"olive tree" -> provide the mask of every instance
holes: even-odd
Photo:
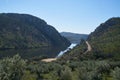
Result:
[[[19,55],[15,55],[14,57],[10,58],[5,58],[0,61],[0,80],[20,80],[24,72],[26,64],[26,61],[22,59],[21,58]]]

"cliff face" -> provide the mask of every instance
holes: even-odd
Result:
[[[34,16],[26,14],[7,13],[2,13],[4,14],[0,14],[0,48],[31,48],[48,47],[66,47],[70,45],[70,42],[65,38],[61,36],[58,32],[53,26],[49,25],[43,20]]]

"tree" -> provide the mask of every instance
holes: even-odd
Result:
[[[24,72],[26,64],[26,61],[22,59],[21,58],[19,55],[16,55],[12,58],[5,58],[0,61],[0,80],[21,80],[21,78]]]
[[[118,67],[116,67],[112,72],[111,76],[112,75],[113,76],[113,80],[120,80],[120,68]]]
[[[72,80],[72,73],[69,67],[65,67],[65,68],[61,73],[61,80]]]

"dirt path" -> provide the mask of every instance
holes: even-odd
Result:
[[[87,40],[86,43],[88,47],[88,51],[91,51],[92,50],[91,46],[88,42]]]
[[[87,46],[87,50],[82,54],[85,54],[90,51],[92,50],[91,46],[87,40],[86,42]]]
[[[40,61],[47,62],[51,62],[57,60],[57,58],[46,58],[48,59],[43,59]]]

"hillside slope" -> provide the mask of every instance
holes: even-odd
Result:
[[[64,58],[71,59],[81,59],[86,57],[84,56],[87,56],[86,59],[90,58],[95,59],[104,59],[106,58],[118,60],[120,59],[120,18],[118,17],[114,18],[112,18],[108,20],[104,23],[100,24],[101,25],[97,27],[94,32],[93,32],[89,35],[87,40],[90,44],[92,48],[93,49],[89,52],[88,53],[88,54],[83,56],[82,54],[87,50],[87,44],[86,46],[85,41],[82,41],[81,44],[76,47],[72,50],[71,50],[64,55],[63,58],[66,59]]]
[[[7,13],[1,13],[0,16],[0,49],[9,48],[30,48],[47,47],[63,47],[65,48],[70,45],[70,42],[65,38],[61,36],[55,28],[50,25],[49,25],[43,20],[34,16],[26,14]]]
[[[112,18],[106,21],[106,22],[101,24],[101,25],[96,28],[94,32],[90,34],[88,39],[92,46],[93,50],[93,52],[96,56],[97,57],[101,57],[105,58],[107,57],[111,57],[115,56],[114,57],[119,59],[120,57],[120,18]]]
[[[81,40],[82,39],[86,40],[88,36],[87,34],[80,34],[68,32],[61,32],[60,34],[66,38],[72,43],[76,43],[79,44]]]

